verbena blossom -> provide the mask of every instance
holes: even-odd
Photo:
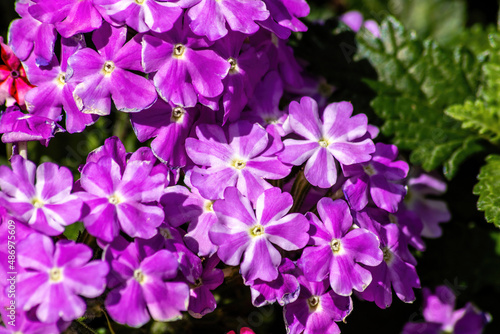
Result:
[[[461,309],[455,310],[455,296],[452,290],[446,286],[438,286],[433,294],[428,288],[423,288],[423,310],[424,322],[408,322],[403,329],[402,334],[435,334],[444,333],[467,334],[478,334],[482,333],[485,325],[491,321],[491,317],[488,313],[482,312],[476,307],[469,302]]]
[[[287,214],[293,203],[291,195],[287,193],[282,193],[280,189],[275,187],[264,191],[257,199],[254,211],[249,200],[245,197],[234,187],[230,187],[225,190],[223,200],[219,200],[214,203],[214,210],[217,214],[218,220],[213,226],[209,233],[211,241],[219,247],[217,254],[224,263],[234,266],[240,264],[240,270],[245,281],[252,281],[259,279],[267,282],[278,278],[278,270],[282,257],[274,245],[278,246],[287,251],[298,250],[305,246],[310,238],[307,232],[309,225],[306,218],[302,215],[297,213]]]
[[[305,248],[298,264],[307,279],[316,282],[322,281],[328,277],[333,291],[338,295],[347,296],[351,295],[353,289],[357,291],[363,291],[371,283],[372,279],[370,272],[367,268],[379,265],[383,259],[383,254],[379,247],[379,241],[376,235],[365,229],[353,226],[353,220],[346,202],[340,199],[335,201],[325,197],[318,201],[317,208],[321,221],[313,213],[308,213],[307,217],[311,224],[311,231],[312,247]]]
[[[28,10],[32,17],[42,22],[47,23],[54,24],[58,32],[64,37],[68,38],[76,34],[90,32],[100,27],[102,23],[102,17],[92,0],[31,0],[35,3],[29,7]]]
[[[11,159],[12,170],[6,166],[0,166],[0,203],[8,208],[10,213],[24,223],[29,225],[34,229],[49,235],[58,235],[64,231],[64,227],[77,221],[81,215],[82,201],[75,195],[71,194],[73,183],[73,177],[69,169],[62,167],[50,162],[43,163],[37,168],[34,163],[15,154]]]
[[[196,278],[195,283],[190,285],[190,295],[188,313],[195,318],[200,318],[209,313],[214,311],[217,305],[215,298],[211,292],[213,290],[222,284],[224,280],[224,275],[221,269],[216,268],[216,266],[220,261],[216,255],[205,260],[203,271],[200,277]]]
[[[106,14],[110,18],[109,23],[121,25],[125,24],[140,33],[146,32],[150,30],[159,33],[169,31],[172,27],[183,11],[178,3],[164,0],[94,0],[94,3],[98,5],[105,10]]]
[[[445,194],[447,187],[446,182],[433,175],[425,173],[420,173],[410,177],[407,182],[408,188],[408,193],[405,197],[404,204],[408,209],[417,214],[423,224],[422,236],[429,238],[438,238],[443,234],[439,224],[450,220],[451,216],[450,212],[445,201],[432,198],[428,198],[428,196],[439,196]]]
[[[337,182],[337,160],[342,165],[350,165],[371,160],[371,155],[376,149],[371,139],[357,140],[367,134],[367,115],[361,114],[351,117],[353,109],[351,104],[347,102],[333,103],[325,108],[322,119],[319,118],[317,103],[309,97],[303,97],[299,103],[295,102],[290,103],[289,112],[289,118],[290,126],[295,133],[303,137],[305,139],[287,139],[283,141],[284,149],[278,156],[283,162],[295,165],[300,165],[307,161],[304,171],[305,178],[313,185],[328,189]]]
[[[402,182],[408,173],[409,167],[407,163],[403,161],[395,161],[398,155],[398,150],[396,146],[381,143],[377,143],[375,151],[371,160],[365,163],[343,166],[343,172],[347,179],[343,186],[343,190],[347,200],[352,208],[358,211],[363,209],[371,200],[376,206],[389,212],[394,213],[398,210],[398,206],[406,193],[406,189]]]
[[[20,61],[9,46],[3,43],[3,39],[0,35],[1,59],[3,64],[0,64],[0,104],[7,102],[7,106],[10,106],[16,103],[24,109],[25,103],[24,98],[27,92],[34,87],[28,80],[26,77],[26,73]]]
[[[263,179],[279,179],[288,175],[291,168],[279,161],[277,157],[271,157],[263,156],[268,145],[268,134],[260,125],[242,121],[228,125],[227,132],[219,126],[214,124],[202,124],[196,127],[196,134],[199,139],[191,138],[186,139],[186,152],[193,162],[207,168],[194,167],[191,176],[191,184],[198,189],[202,196],[208,199],[222,198],[222,194],[227,187],[234,186],[253,201],[266,189],[272,188],[270,184]]]
[[[35,232],[17,245],[17,258],[20,264],[26,271],[19,274],[17,286],[18,291],[17,298],[20,307],[26,311],[36,307],[36,316],[41,322],[53,323],[59,320],[70,321],[83,316],[87,305],[79,295],[89,298],[95,298],[103,293],[106,285],[105,278],[109,269],[107,263],[100,260],[91,261],[93,253],[89,247],[83,244],[78,244],[73,241],[61,240],[54,245],[50,238]]]
[[[187,14],[191,21],[189,25],[192,30],[195,34],[208,37],[209,40],[213,41],[224,37],[228,32],[226,22],[232,31],[238,31],[248,35],[255,33],[260,27],[254,21],[261,21],[265,20],[269,17],[269,13],[264,2],[260,0],[191,0],[189,3],[190,8]],[[210,22],[213,24],[206,24]]]
[[[31,82],[37,86],[29,91],[25,96],[27,107],[29,112],[35,115],[59,121],[61,117],[61,109],[64,109],[66,116],[65,120],[66,126],[66,130],[70,133],[80,132],[84,130],[86,126],[95,122],[99,116],[87,114],[81,112],[78,107],[73,96],[73,92],[75,87],[75,83],[67,83],[66,78],[68,74],[67,62],[69,57],[79,50],[85,47],[85,41],[83,35],[76,35],[69,39],[61,38],[61,55],[60,62],[54,54],[47,66],[37,66],[33,55],[25,61],[26,71]]]
[[[185,107],[194,107],[198,100],[198,94],[206,98],[215,98],[223,92],[224,87],[222,80],[228,73],[231,66],[227,61],[208,48],[209,45],[206,40],[195,36],[181,17],[170,31],[162,34],[144,35],[142,42],[142,63],[145,73],[154,73],[153,82],[160,96],[166,101],[174,105]]]
[[[101,28],[93,32],[92,40],[97,48],[97,52],[90,48],[81,49],[69,58],[68,63],[70,70],[69,81],[77,83],[73,94],[79,108],[86,113],[101,115],[109,115],[112,99],[117,109],[126,112],[136,112],[151,106],[157,98],[157,94],[152,83],[142,76],[133,73],[130,71],[141,71],[140,38],[135,37],[126,43],[127,27],[116,28],[105,22]]]
[[[38,66],[45,66],[49,64],[53,56],[57,33],[53,24],[41,22],[33,18],[29,12],[28,7],[34,3],[30,0],[20,0],[16,2],[16,11],[21,17],[21,19],[17,19],[11,22],[9,29],[8,42],[14,52],[19,59],[25,61],[32,53],[35,61]]]
[[[396,224],[390,224],[383,226],[370,219],[363,219],[359,218],[358,223],[363,227],[367,228],[378,236],[384,256],[381,264],[375,267],[366,268],[372,273],[372,283],[359,295],[363,298],[369,301],[374,301],[379,308],[386,308],[390,306],[392,302],[392,292],[391,285],[400,300],[409,303],[415,300],[414,288],[420,288],[420,280],[415,269],[416,261],[409,251],[407,241]]]
[[[63,131],[56,121],[45,117],[21,112],[18,106],[14,105],[15,106],[8,107],[4,112],[0,113],[0,133],[2,133],[2,143],[13,143],[31,141],[40,141],[44,146],[48,146],[49,140],[58,132]]]
[[[36,312],[31,311],[27,312],[14,306],[14,312],[13,314],[7,306],[0,308],[0,315],[2,318],[4,326],[0,326],[0,334],[17,334],[21,333],[26,334],[55,334],[64,332],[71,324],[71,322],[62,320],[52,323],[45,323],[41,322],[36,319]]]
[[[308,16],[310,10],[309,6],[305,0],[264,0],[265,3],[271,15],[264,21],[259,23],[260,25],[276,34],[280,39],[287,40],[292,31],[307,31],[307,26],[297,18]]]
[[[88,208],[83,220],[85,226],[89,233],[108,242],[112,241],[118,234],[121,229],[131,237],[150,238],[157,234],[156,228],[162,223],[164,216],[163,212],[156,203],[160,197],[165,185],[165,174],[161,172],[156,172],[154,162],[141,159],[141,150],[132,155],[126,165],[121,164],[109,155],[104,155],[96,161],[90,161],[83,167],[81,174],[80,185],[84,192],[78,192],[79,197],[83,200]]]
[[[179,265],[174,254],[168,250],[151,247],[142,241],[136,241],[128,245],[125,249],[117,254],[110,264],[114,280],[109,293],[105,301],[106,310],[115,321],[134,327],[140,327],[146,323],[152,318],[158,321],[172,321],[178,319],[183,315],[179,312],[187,310],[189,298],[189,288],[186,283],[173,281],[177,274]]]
[[[328,280],[317,282],[310,282],[297,271],[298,280],[300,283],[300,294],[297,300],[284,306],[284,318],[287,329],[287,333],[294,334],[306,333],[309,334],[321,334],[326,333],[339,334],[340,330],[336,322],[344,321],[347,316],[351,313],[353,307],[351,297],[340,296],[328,289],[329,285]]]

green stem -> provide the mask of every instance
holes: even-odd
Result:
[[[297,175],[291,190],[291,194],[293,198],[294,202],[290,212],[298,212],[302,205],[306,196],[310,189],[311,185],[306,179],[304,175],[304,171],[301,169]]]
[[[25,141],[21,142],[17,142],[18,146],[19,155],[26,159],[28,158],[27,151],[27,142],[23,142]]]

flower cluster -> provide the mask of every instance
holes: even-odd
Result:
[[[65,132],[78,133],[112,111],[128,113],[134,131],[140,143],[153,138],[151,145],[129,153],[118,137],[111,137],[89,154],[75,182],[70,170],[47,161],[38,166],[20,155],[13,155],[10,167],[0,165],[0,240],[7,238],[6,220],[13,220],[20,226],[17,264],[20,319],[13,331],[37,331],[60,332],[85,313],[86,301],[93,299],[117,323],[139,328],[149,321],[176,321],[186,312],[196,319],[214,311],[218,303],[213,291],[223,283],[228,266],[237,267],[256,307],[277,302],[284,307],[284,322],[289,333],[340,333],[338,326],[353,310],[353,293],[384,308],[392,304],[392,289],[403,302],[412,302],[420,282],[409,246],[421,251],[426,247],[421,238],[440,236],[439,224],[450,218],[444,203],[424,196],[444,192],[445,185],[426,174],[408,176],[409,168],[394,145],[374,143],[378,130],[347,101],[328,104],[318,93],[321,79],[315,79],[313,89],[286,42],[292,31],[305,31],[306,27],[298,18],[308,15],[309,7],[303,0],[186,0],[177,2],[162,0],[18,0],[16,10],[21,17],[10,25],[9,44],[25,68],[27,77],[34,88],[26,92],[23,103],[20,94],[14,96],[19,106],[8,109],[0,119],[3,142],[48,141],[61,126],[64,111]],[[83,222],[82,235],[94,237],[97,243],[66,240],[64,229],[75,222]],[[26,79],[19,60],[10,65]],[[14,77],[7,85],[22,85]],[[7,300],[3,288],[0,302]],[[282,109],[281,99],[289,103]]]

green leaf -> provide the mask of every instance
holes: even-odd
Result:
[[[479,181],[475,186],[473,192],[474,194],[479,196],[477,206],[479,210],[485,212],[485,217],[488,222],[493,223],[498,227],[500,227],[500,156],[492,154],[486,158],[486,164],[482,167],[478,176]]]
[[[476,98],[483,59],[464,47],[458,47],[452,50],[440,47],[432,40],[421,41],[414,33],[406,31],[404,27],[393,18],[389,17],[381,24],[381,39],[377,38],[367,31],[360,32],[357,38],[359,50],[358,58],[367,58],[378,72],[378,82],[366,80],[378,95],[372,102],[375,113],[385,121],[381,129],[384,134],[393,137],[393,143],[401,149],[411,150],[410,161],[429,171],[442,165],[446,166],[446,176],[451,179],[455,174],[460,163],[470,155],[481,150],[481,136],[471,130],[462,128],[460,122],[446,115],[443,110],[452,105]]]
[[[82,231],[83,233],[84,227],[84,226],[82,222],[76,222],[76,223],[69,225],[66,227],[64,233],[63,231],[63,235],[67,237],[70,240],[75,240],[75,242]]]
[[[462,105],[455,105],[446,109],[445,113],[453,118],[462,122],[462,127],[465,128],[473,129],[496,145],[500,142],[500,107],[496,106],[486,106],[485,102],[478,100],[473,102],[467,101]]]

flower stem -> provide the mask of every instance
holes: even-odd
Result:
[[[304,171],[301,169],[297,175],[291,190],[291,194],[293,198],[294,202],[290,212],[299,212],[300,209],[303,203],[305,198],[311,187],[311,185],[306,179],[304,175]]]
[[[27,142],[23,141],[22,142],[18,142],[18,149],[19,155],[26,159],[28,158],[27,151]]]

